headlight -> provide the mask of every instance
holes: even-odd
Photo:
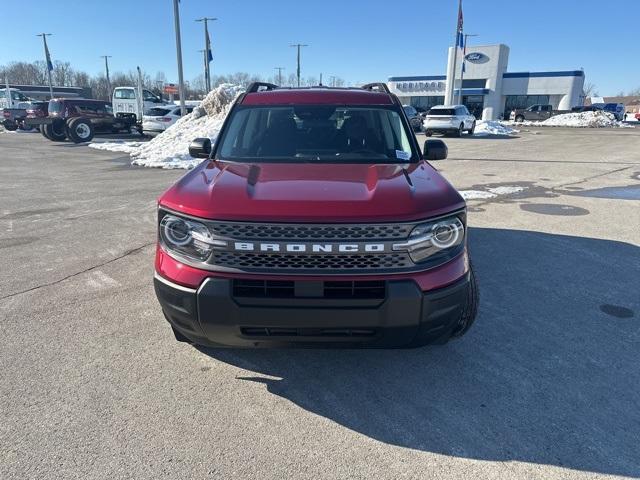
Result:
[[[408,251],[411,258],[414,263],[418,263],[423,262],[435,255],[459,246],[464,242],[464,238],[465,230],[462,221],[456,216],[450,217],[418,225],[412,231],[407,242],[393,245],[393,249],[399,251]]]
[[[159,231],[162,244],[168,250],[198,261],[204,261],[209,257],[215,246],[227,243],[220,240],[214,239],[210,231],[204,224],[196,221],[175,216],[167,213],[160,222]]]

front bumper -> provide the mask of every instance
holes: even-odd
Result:
[[[154,281],[155,291],[166,318],[175,329],[194,343],[205,346],[257,347],[291,346],[308,347],[326,345],[348,347],[369,347],[388,348],[425,345],[431,343],[445,343],[459,320],[468,294],[469,271],[452,285],[424,293],[412,279],[391,279],[384,282],[384,293],[377,298],[321,298],[309,295],[309,285],[296,285],[296,296],[289,298],[256,297],[235,295],[234,279],[208,277],[197,290],[177,285],[156,274]],[[310,280],[295,280],[300,284],[310,284]]]

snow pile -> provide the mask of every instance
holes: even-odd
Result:
[[[601,111],[587,111],[589,112],[570,113],[557,115],[543,121],[538,122],[532,121],[523,121],[517,125],[536,126],[567,127],[584,128],[630,127],[630,126],[616,120],[612,113]]]
[[[89,147],[102,150],[129,153],[132,159],[132,164],[151,167],[168,168],[193,168],[203,160],[192,158],[188,152],[188,146],[196,137],[207,137],[214,141],[228,112],[236,97],[245,90],[242,86],[230,84],[222,84],[208,94],[198,106],[194,108],[193,112],[181,118],[165,131],[148,142],[113,142],[91,143]]]
[[[512,135],[520,132],[519,131],[511,128],[503,123],[496,121],[476,121],[476,127],[474,133],[475,136],[503,135]]]
[[[501,195],[506,195],[510,194],[517,193],[524,190],[524,187],[516,186],[498,186],[500,187],[489,188],[485,191],[486,190],[464,190],[458,191],[465,200],[481,199],[485,199],[494,198]]]

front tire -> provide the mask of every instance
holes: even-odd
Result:
[[[522,123],[524,121],[524,117],[520,115],[515,117],[515,122],[518,123]]]
[[[75,143],[79,143],[88,142],[92,140],[94,136],[94,130],[93,126],[89,120],[85,118],[75,118],[70,121],[67,128],[67,132],[70,139]]]
[[[464,131],[464,125],[465,124],[461,123],[458,129],[455,133],[456,138],[457,137],[461,137]]]
[[[434,134],[433,133],[431,130],[425,130],[425,136],[430,137]]]
[[[465,304],[460,317],[451,334],[451,338],[458,338],[463,336],[470,329],[476,318],[478,310],[479,300],[479,291],[477,282],[472,265],[470,268],[470,279],[468,292]]]
[[[60,142],[66,140],[66,128],[65,123],[62,119],[58,119],[50,123],[44,125],[44,135],[51,140]]]
[[[475,120],[472,124],[472,126],[468,131],[469,135],[473,135],[476,127],[476,123]]]

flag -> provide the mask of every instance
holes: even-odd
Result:
[[[46,36],[43,36],[44,42],[45,54],[47,66],[48,71],[52,71],[54,68],[51,58],[50,54],[46,40]]]
[[[463,17],[462,4],[462,0],[459,0],[458,20],[457,27],[457,46],[461,48],[463,48],[464,39],[463,34]]]
[[[206,47],[206,53],[209,63],[213,60],[211,44],[207,26],[205,22]]]

